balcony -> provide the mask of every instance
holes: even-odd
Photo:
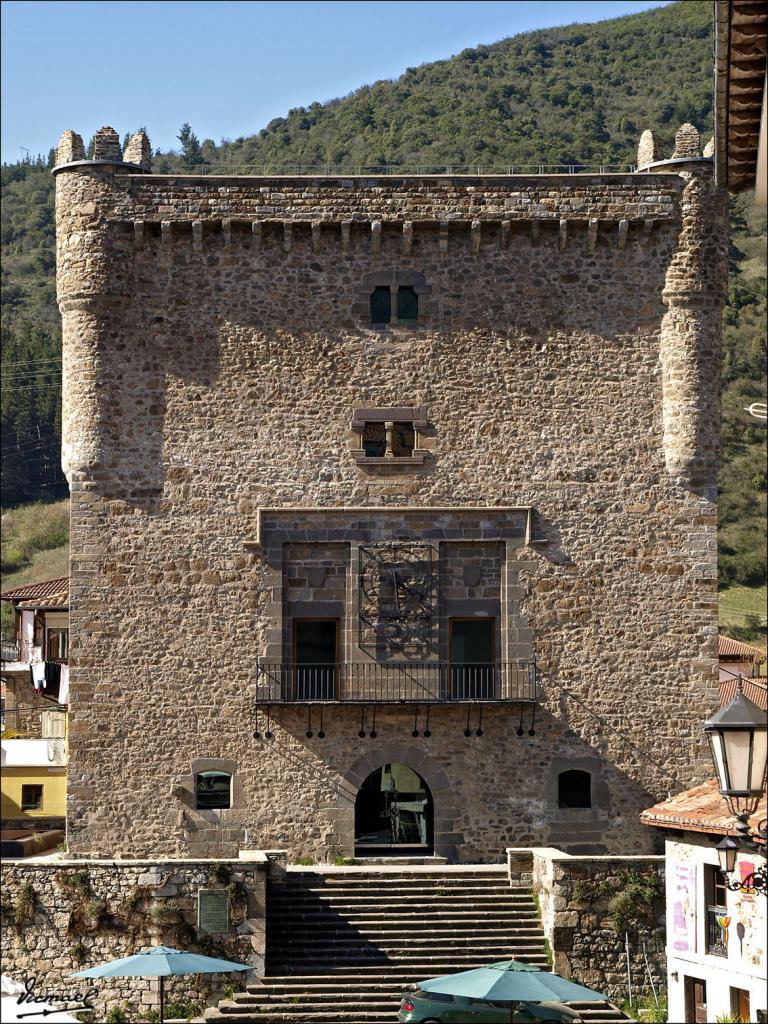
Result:
[[[706,952],[710,955],[727,957],[728,953],[724,935],[726,928],[721,922],[729,922],[727,908],[723,906],[708,906],[706,908],[706,919],[705,923],[706,933]]]
[[[8,672],[8,665],[29,665],[35,657],[40,657],[42,649],[39,643],[35,644],[30,640],[20,640],[16,637],[3,637],[0,643],[0,657]]]
[[[536,700],[537,676],[535,660],[508,663],[454,664],[442,662],[378,662],[306,664],[258,663],[256,704],[264,705],[320,703],[393,704],[493,703],[502,704],[532,703]]]

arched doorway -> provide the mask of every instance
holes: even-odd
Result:
[[[401,763],[387,763],[374,771],[365,779],[357,794],[355,802],[355,856],[421,856],[433,853],[434,816],[432,795],[425,781],[412,769]]]

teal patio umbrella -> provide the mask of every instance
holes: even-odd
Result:
[[[555,1000],[592,1000],[607,1001],[607,996],[554,974],[516,960],[508,960],[472,970],[444,976],[419,983],[419,988],[426,992],[436,992],[490,1001],[510,1002],[510,1021],[514,1022],[515,1003],[537,1003]]]
[[[159,977],[160,987],[160,1022],[164,1022],[164,977],[202,973],[219,973],[240,972],[254,969],[252,965],[238,963],[187,952],[164,946],[144,948],[139,953],[75,973],[71,977],[84,978],[136,977],[150,978]]]

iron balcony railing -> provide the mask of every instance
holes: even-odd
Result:
[[[319,664],[259,663],[257,670],[257,703],[264,704],[332,702],[343,703],[414,703],[487,702],[510,703],[532,702],[536,700],[537,678],[535,660],[504,663],[459,664],[440,662],[374,662]]]
[[[636,164],[593,164],[501,163],[403,164],[346,165],[341,167],[330,164],[241,164],[224,162],[197,164],[192,171],[170,173],[175,174],[252,176],[265,177],[307,176],[316,177],[393,176],[485,176],[609,174],[623,174],[636,173]]]
[[[727,908],[722,906],[706,906],[706,952],[711,955],[727,957],[727,947],[725,943],[725,931],[728,926],[721,923],[727,920]]]
[[[18,662],[27,663],[32,660],[34,644],[30,641],[24,641],[14,637],[2,637],[0,645],[0,656],[3,662]]]

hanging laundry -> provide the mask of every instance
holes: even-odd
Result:
[[[45,663],[41,662],[35,662],[30,665],[30,673],[32,685],[36,692],[42,692],[45,686]]]
[[[47,661],[44,663],[45,667],[44,674],[45,684],[44,682],[45,689],[50,696],[57,696],[59,689],[61,670],[61,664],[58,662]]]
[[[60,669],[60,680],[59,695],[58,699],[60,704],[68,704],[69,690],[69,670],[67,664],[61,664]]]

